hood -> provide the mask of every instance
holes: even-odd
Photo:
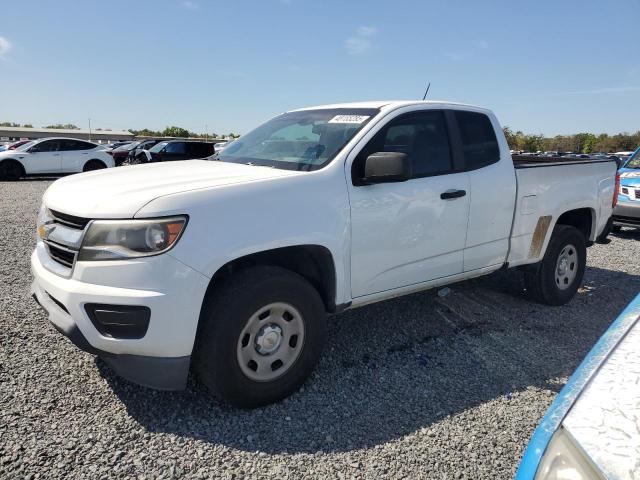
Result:
[[[159,197],[192,190],[212,188],[241,183],[266,180],[285,176],[300,175],[300,172],[263,167],[204,160],[191,160],[112,168],[69,176],[53,182],[42,199],[48,208],[72,215],[87,218],[130,218],[147,203]]]
[[[640,187],[640,169],[632,168],[623,168],[619,170],[621,184],[625,186],[636,187]]]
[[[7,150],[9,149],[0,151],[0,158],[2,158],[11,156],[15,156],[22,155],[20,156],[28,155],[28,152],[21,151],[17,150]]]

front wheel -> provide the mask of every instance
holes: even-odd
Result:
[[[6,160],[0,163],[0,180],[6,180],[15,181],[20,179],[24,175],[24,171],[21,165],[17,161],[11,160]]]
[[[230,404],[244,408],[252,408],[275,402],[290,395],[301,386],[317,364],[325,340],[326,324],[324,306],[318,293],[307,280],[295,273],[279,267],[257,266],[242,270],[223,280],[208,296],[202,310],[194,357],[194,368],[198,376],[211,392]]]
[[[574,296],[582,281],[586,265],[586,248],[584,234],[574,227],[565,225],[556,225],[542,261],[531,267],[525,274],[525,282],[527,290],[533,299],[541,303],[557,306],[569,302]]]

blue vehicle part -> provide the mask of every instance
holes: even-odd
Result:
[[[634,299],[610,326],[590,351],[553,402],[533,434],[527,447],[515,476],[515,480],[534,480],[541,459],[553,435],[582,391],[616,346],[624,337],[631,328],[640,318],[640,293]]]

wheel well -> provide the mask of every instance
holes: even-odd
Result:
[[[22,171],[22,175],[26,175],[26,172],[24,167],[22,164],[22,163],[15,159],[11,158],[7,158],[0,161],[0,163],[8,162],[6,163],[13,163],[18,164]]]
[[[246,268],[258,265],[266,265],[279,266],[292,271],[302,276],[314,286],[319,293],[328,312],[334,312],[336,308],[336,279],[334,262],[331,253],[327,248],[316,245],[298,245],[259,252],[235,259],[222,266],[211,279],[207,293],[223,278],[227,277],[240,269]]]
[[[106,168],[106,163],[103,161],[99,159],[94,159],[96,158],[88,160],[85,164],[84,163],[83,169],[89,164],[92,162],[96,162],[101,164],[102,165]]]
[[[582,232],[586,241],[590,241],[593,227],[593,211],[589,208],[583,208],[581,209],[572,210],[562,214],[557,220],[556,224],[568,225],[576,228]]]

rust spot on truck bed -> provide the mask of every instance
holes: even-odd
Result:
[[[551,216],[541,216],[539,218],[533,234],[532,240],[529,253],[529,258],[537,258],[540,254],[549,226],[551,222]]]

